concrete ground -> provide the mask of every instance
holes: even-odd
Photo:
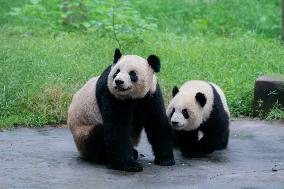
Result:
[[[10,131],[0,132],[0,189],[13,188],[69,188],[93,188],[97,189],[104,188],[139,188],[146,189],[173,188],[177,189],[188,188],[284,188],[284,124],[258,121],[233,121],[231,124],[231,135],[228,149],[221,151],[215,152],[207,157],[199,159],[184,159],[177,150],[175,154],[177,165],[170,167],[162,167],[153,164],[153,157],[149,146],[144,136],[138,149],[145,157],[140,156],[140,160],[144,166],[144,171],[139,173],[129,173],[112,170],[104,166],[87,163],[80,159],[71,135],[67,128],[56,128],[48,127],[31,129],[25,128],[18,128]]]

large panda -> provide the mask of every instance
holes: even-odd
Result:
[[[170,103],[167,109],[167,115],[174,130],[177,145],[185,157],[199,157],[202,155],[213,152],[215,150],[220,150],[227,147],[229,136],[229,117],[230,115],[225,96],[221,89],[215,84],[199,80],[191,80],[182,85],[180,89],[175,86],[172,91],[173,98]],[[204,135],[199,139],[199,130]]]
[[[98,77],[91,78],[74,96],[68,111],[68,124],[79,152],[83,158],[101,163],[108,163],[111,167],[115,169],[134,172],[143,170],[142,165],[136,160],[137,156],[137,152],[134,148],[138,143],[142,129],[144,128],[155,156],[154,163],[164,166],[174,165],[175,163],[172,150],[173,146],[171,127],[168,121],[160,88],[158,84],[155,72],[159,72],[160,68],[160,61],[158,57],[154,55],[150,55],[147,60],[141,57],[134,55],[128,55],[122,56],[120,50],[116,49],[115,51],[113,64],[106,68],[104,72]]]

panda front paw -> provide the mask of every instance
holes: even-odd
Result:
[[[138,159],[139,155],[138,151],[134,148],[133,149],[133,157],[136,161]]]
[[[155,158],[154,163],[161,166],[170,166],[175,165],[175,161],[174,158]]]
[[[120,165],[112,166],[113,168],[118,170],[130,172],[138,172],[143,171],[143,166],[138,162],[136,161],[132,161],[123,165]]]

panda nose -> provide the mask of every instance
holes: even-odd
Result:
[[[118,79],[114,81],[116,82],[115,83],[118,85],[121,85],[125,82],[123,81]]]
[[[171,124],[175,126],[178,125],[178,122],[174,121],[170,122],[173,123]]]

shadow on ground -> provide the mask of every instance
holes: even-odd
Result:
[[[73,142],[72,136],[67,128],[57,128],[47,127],[34,129],[22,128],[18,128],[10,131],[0,132],[0,189],[11,188],[91,188],[99,189],[108,188],[141,188],[145,189],[172,188],[178,189],[183,188],[284,188],[284,125],[280,123],[275,123],[256,121],[233,121],[231,125],[231,135],[228,149],[215,152],[207,157],[199,159],[186,159],[182,158],[179,152],[175,151],[177,165],[170,167],[161,167],[153,164],[153,158],[149,144],[146,141],[145,137],[142,137],[142,141],[138,149],[140,156],[140,160],[144,166],[144,171],[140,173],[128,173],[112,170],[104,166],[89,163],[82,161],[79,157]]]

